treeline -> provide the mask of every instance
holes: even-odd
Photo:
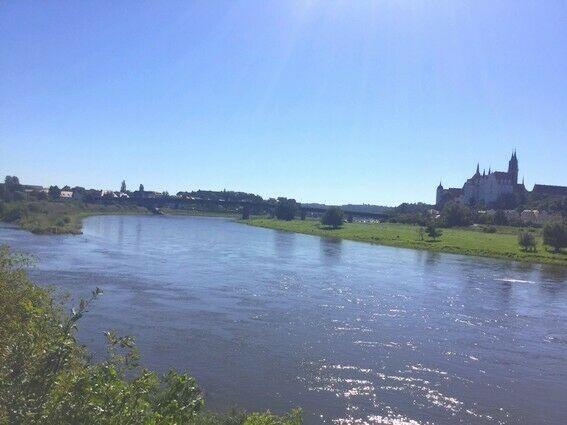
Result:
[[[185,191],[181,191],[177,193],[177,196],[182,197],[205,200],[215,201],[238,202],[260,203],[265,201],[261,196],[249,193],[234,191],[225,191],[198,190],[189,192]]]
[[[226,413],[207,412],[204,408],[204,397],[195,380],[189,375],[171,371],[162,376],[139,366],[138,352],[131,337],[121,337],[111,330],[105,333],[108,350],[108,357],[100,363],[90,363],[88,354],[76,340],[76,326],[102,292],[96,288],[89,299],[83,300],[68,315],[53,298],[51,292],[32,283],[27,276],[26,269],[30,264],[29,259],[9,252],[5,245],[0,247],[0,359],[0,424],[154,424],[281,425],[297,425],[301,423],[301,413],[296,410],[288,415],[278,416],[268,413],[248,413],[237,411]]]

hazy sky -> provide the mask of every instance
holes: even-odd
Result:
[[[0,175],[16,174],[24,184],[53,184],[118,189],[123,178],[132,189],[141,183],[153,190],[231,189],[314,202],[396,204],[405,201],[433,202],[438,182],[459,187],[481,161],[481,167],[504,170],[513,148],[517,149],[521,174],[530,190],[534,182],[567,185],[567,2],[563,1],[279,1],[177,1],[1,1],[0,6]]]

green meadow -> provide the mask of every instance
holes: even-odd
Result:
[[[498,226],[495,233],[489,233],[483,230],[483,226],[473,226],[465,228],[456,228],[442,229],[442,236],[435,241],[425,235],[421,238],[419,231],[419,226],[414,225],[390,223],[344,223],[341,228],[334,229],[321,225],[319,221],[311,219],[286,221],[267,218],[252,218],[240,222],[251,225],[280,230],[327,237],[333,237],[390,246],[410,248],[477,256],[501,258],[519,261],[554,264],[567,266],[567,252],[551,253],[542,243],[541,229],[525,229],[503,226]],[[530,231],[534,233],[537,244],[536,252],[525,252],[518,246],[518,235],[519,231]]]

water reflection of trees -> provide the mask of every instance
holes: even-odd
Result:
[[[118,242],[121,246],[123,244],[124,236],[124,217],[120,216],[118,222],[118,233],[117,231],[118,237]]]
[[[341,259],[342,253],[342,239],[338,238],[320,237],[320,251],[321,257],[325,262],[329,264],[334,263]]]
[[[549,282],[558,283],[556,284],[563,284],[558,286],[567,287],[567,267],[560,266],[546,265],[541,265],[539,272],[541,280]]]
[[[424,265],[431,266],[435,265],[440,261],[441,253],[433,251],[425,250],[414,250],[417,262]]]
[[[296,241],[297,235],[294,233],[276,230],[272,233],[274,233],[274,249],[277,254],[279,258],[285,258],[293,256],[295,252],[296,246]]]

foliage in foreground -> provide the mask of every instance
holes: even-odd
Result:
[[[10,253],[6,246],[0,246],[0,387],[0,424],[201,424],[296,425],[301,423],[299,410],[282,417],[266,413],[247,414],[240,412],[222,414],[203,411],[204,400],[195,380],[188,375],[171,371],[163,376],[139,367],[137,350],[131,337],[119,337],[112,331],[107,332],[108,356],[104,362],[97,364],[89,363],[84,350],[75,339],[76,322],[87,312],[90,303],[102,292],[97,289],[90,300],[84,301],[67,316],[48,291],[33,284],[27,276],[25,269],[29,264],[28,259]]]

